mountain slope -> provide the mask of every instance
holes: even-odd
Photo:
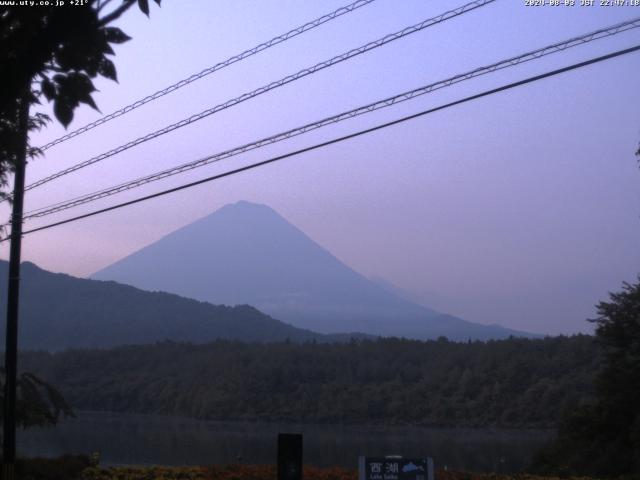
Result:
[[[220,338],[257,342],[283,341],[332,340],[313,332],[299,329],[274,319],[247,305],[232,307],[214,305],[161,292],[146,292],[130,286],[109,282],[82,279],[46,271],[26,261],[22,264],[19,339],[21,348],[55,350],[73,347],[108,347],[126,344],[143,344],[166,340],[202,343]],[[8,263],[0,260],[0,291],[6,291]],[[0,296],[0,311],[6,311],[6,298]]]
[[[500,327],[479,325],[411,303],[385,290],[348,267],[267,206],[240,202],[224,207],[210,215],[178,230],[94,274],[92,278],[117,281],[147,290],[165,291],[217,304],[248,304],[295,326],[325,333],[358,331],[376,335],[391,335],[422,339],[444,336],[457,340],[500,338],[525,334]]]

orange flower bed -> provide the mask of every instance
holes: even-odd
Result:
[[[193,467],[116,467],[104,468],[94,467],[86,469],[81,476],[81,480],[275,480],[277,476],[277,470],[275,465],[229,465],[225,466]],[[484,474],[443,471],[437,471],[435,475],[436,480],[558,480],[557,478],[536,476],[527,474],[517,474],[513,475],[501,474]],[[337,467],[321,468],[309,466],[305,466],[303,472],[303,480],[357,480],[357,470]],[[590,480],[586,478],[563,479],[566,480]]]
[[[230,465],[228,466],[219,466],[205,467],[206,477],[207,480],[274,480],[277,476],[277,469],[275,465]],[[306,480],[357,480],[357,471],[353,469],[346,469],[337,467],[323,468],[308,466],[304,466],[303,471],[303,478]]]

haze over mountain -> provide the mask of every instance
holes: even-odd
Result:
[[[130,286],[115,283],[76,278],[65,274],[57,274],[46,271],[29,262],[22,263],[19,335],[20,349],[60,350],[70,348],[109,347],[128,344],[147,344],[167,340],[197,343],[226,339],[254,342],[309,341],[347,341],[351,336],[338,337],[327,336],[296,328],[274,319],[247,305],[233,307],[217,306],[163,292],[146,292]],[[8,263],[0,260],[0,290],[5,292],[7,285]],[[0,310],[6,310],[6,299],[3,295],[0,299]]]
[[[95,273],[92,279],[113,280],[147,290],[168,292],[216,304],[249,304],[270,315],[298,327],[323,333],[352,332],[423,339],[445,336],[456,340],[502,338],[512,335],[529,335],[501,327],[480,325],[418,305],[397,296],[356,272],[340,261],[269,207],[242,201],[227,205],[208,216],[171,233],[154,243]]]

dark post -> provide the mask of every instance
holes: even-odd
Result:
[[[277,476],[278,480],[302,480],[302,474],[303,437],[302,434],[278,434],[278,453]]]
[[[29,109],[28,96],[24,95],[20,104],[19,126],[19,133],[22,137],[15,167],[12,216],[11,225],[7,312],[5,358],[5,368],[3,442],[3,480],[13,480],[15,471],[16,449],[16,398],[18,318],[22,225],[27,142],[28,138],[28,121]]]

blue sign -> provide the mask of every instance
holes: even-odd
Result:
[[[433,460],[429,458],[418,459],[414,458],[390,457],[367,457],[361,456],[359,459],[359,480],[434,480],[433,467]]]

